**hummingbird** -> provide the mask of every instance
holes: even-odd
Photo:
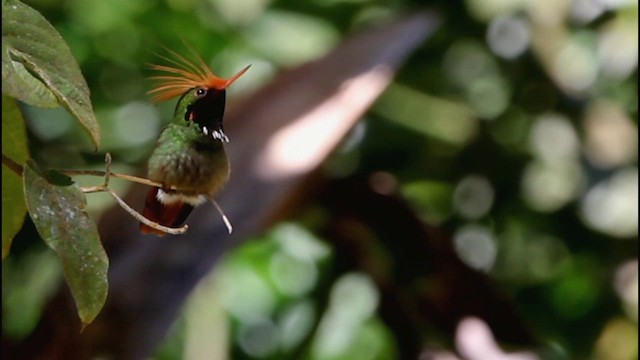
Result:
[[[195,207],[202,204],[219,192],[228,181],[230,174],[230,165],[225,150],[225,144],[230,141],[223,129],[223,118],[225,107],[226,89],[249,69],[249,65],[227,80],[216,76],[200,57],[194,52],[196,61],[191,61],[179,54],[170,50],[172,57],[162,57],[172,65],[150,65],[151,69],[164,73],[150,78],[158,81],[158,86],[148,92],[157,103],[179,97],[172,120],[163,130],[148,161],[148,179],[160,183],[163,187],[154,187],[147,193],[143,216],[161,225],[169,227],[180,227]],[[140,222],[141,233],[163,236],[165,233]]]

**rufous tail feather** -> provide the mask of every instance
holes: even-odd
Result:
[[[152,221],[164,226],[173,228],[181,226],[193,209],[193,206],[187,203],[179,202],[171,204],[162,204],[157,198],[158,187],[153,187],[149,192],[146,199],[143,212],[143,216]],[[163,231],[155,229],[140,222],[140,231],[145,234],[154,234],[160,236],[166,235]]]

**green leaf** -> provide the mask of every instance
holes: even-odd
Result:
[[[26,206],[22,192],[22,177],[3,164],[2,169],[2,257],[3,260],[9,253],[12,240],[22,226],[27,211]],[[2,154],[19,165],[23,165],[29,157],[27,143],[26,130],[23,117],[14,99],[2,96]]]
[[[16,0],[3,0],[2,5],[2,84],[3,92],[29,104],[41,107],[53,107],[57,104],[64,106],[82,125],[89,133],[97,149],[100,142],[100,131],[90,100],[90,92],[78,65],[65,42],[52,25],[34,9]]]
[[[101,244],[96,225],[86,212],[86,197],[76,185],[70,185],[70,178],[58,173],[54,177],[39,170],[34,162],[30,160],[24,168],[24,191],[29,212],[38,232],[47,245],[57,252],[62,264],[65,278],[70,288],[78,308],[78,314],[84,324],[90,324],[103,307],[108,291],[107,273],[108,267],[108,258]]]

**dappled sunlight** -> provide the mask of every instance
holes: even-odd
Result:
[[[495,54],[507,59],[514,59],[523,53],[528,49],[530,40],[530,31],[527,22],[523,19],[519,17],[514,17],[507,16],[496,18],[490,22],[487,34],[487,41],[490,48]]]
[[[635,19],[635,24],[632,18],[633,14],[626,15],[621,15],[606,24],[598,37],[597,53],[601,68],[605,74],[614,78],[623,79],[631,74],[637,68],[638,62],[638,45],[637,18],[638,14],[636,8]]]
[[[638,351],[638,328],[637,323],[630,322],[628,319],[620,318],[615,318],[608,321],[597,340],[596,345],[595,352],[599,359],[615,360],[630,359],[637,357]]]
[[[221,275],[220,294],[221,302],[230,313],[244,322],[248,323],[259,320],[266,317],[273,312],[277,303],[277,299],[276,294],[271,290],[267,281],[260,275],[262,274],[254,269],[234,265],[223,268]]]
[[[292,351],[307,337],[312,330],[317,319],[316,311],[311,300],[303,300],[284,309],[279,321],[280,338],[279,341],[281,349],[285,351]]]
[[[451,199],[455,190],[452,185],[446,182],[432,181],[423,180],[406,183],[401,188],[402,196],[407,199],[425,222],[429,224],[437,225],[442,223],[451,217],[454,212],[453,205]],[[466,199],[460,199],[456,202],[466,201]],[[486,197],[486,194],[482,194],[481,197]],[[464,207],[467,203],[460,205]]]
[[[160,118],[156,109],[148,103],[142,102],[132,102],[126,104],[117,110],[113,119],[115,136],[123,141],[124,146],[139,146],[151,141],[155,140],[160,127]],[[132,119],[138,119],[133,122]]]
[[[362,113],[390,80],[392,75],[390,69],[385,66],[376,66],[367,72],[347,81],[326,101],[302,116],[290,125],[279,130],[267,143],[261,156],[254,165],[258,173],[266,179],[272,180],[306,172],[318,166],[320,162],[337,144],[340,139],[337,135],[344,132],[354,124],[344,119],[355,113]],[[335,139],[328,143],[326,139]]]
[[[528,164],[524,171],[521,182],[522,196],[530,207],[539,211],[549,212],[558,210],[580,195],[583,185],[584,179],[579,161],[580,151],[580,141],[576,132],[569,120],[564,116],[557,114],[545,114],[535,120],[530,131],[529,144],[530,150],[536,159]]]
[[[478,225],[468,224],[457,230],[453,238],[454,249],[462,261],[470,267],[474,269],[487,272],[492,269],[498,251],[496,241],[494,236],[489,229]]]
[[[331,359],[348,352],[350,348],[354,346],[356,338],[361,334],[362,328],[367,320],[372,317],[378,304],[378,295],[375,286],[366,276],[359,274],[347,274],[337,280],[331,292],[329,306],[320,323],[317,334],[314,339],[311,349],[314,359]],[[370,347],[377,348],[376,343],[359,343],[363,348]]]
[[[624,308],[628,316],[633,320],[637,322],[638,320],[638,292],[639,288],[638,271],[638,261],[635,259],[622,264],[618,267],[616,271],[613,285],[617,295],[624,304]]]
[[[551,74],[562,88],[570,94],[578,95],[585,92],[593,86],[596,80],[597,74],[597,62],[595,56],[577,40],[569,40],[564,44],[551,55],[549,69]],[[545,34],[548,36],[554,36],[551,34]]]
[[[423,135],[460,146],[470,141],[477,131],[478,125],[467,105],[447,99],[434,97],[414,89],[398,84],[391,84],[374,105],[373,111],[402,126],[418,132]]]
[[[539,360],[540,358],[533,352],[504,352],[496,342],[489,326],[483,320],[473,317],[467,317],[460,321],[457,328],[455,340],[457,349],[462,356],[468,360]]]
[[[491,120],[500,115],[507,109],[511,96],[511,90],[509,84],[501,73],[497,63],[483,46],[470,40],[459,40],[448,49],[443,60],[443,69],[454,87],[459,90],[477,117],[487,120]]]
[[[207,1],[226,23],[237,25],[244,25],[254,21],[267,10],[268,6],[271,2],[270,0],[209,0]],[[170,0],[170,3],[174,3],[178,4],[180,0]],[[189,2],[194,3],[194,1],[182,0],[183,4]]]
[[[571,95],[580,97],[584,96],[598,80],[600,70],[604,75],[621,79],[630,75],[637,66],[638,57],[637,32],[637,2],[601,2],[579,1],[572,2],[566,0],[550,2],[531,2],[529,13],[533,26],[532,35],[535,53],[546,67],[548,73],[564,91]],[[599,27],[598,32],[572,32],[564,23],[565,17],[573,16],[577,20],[587,23],[601,15],[606,9],[620,9],[619,13]]]
[[[199,330],[203,334],[190,334],[193,339],[186,343],[185,349],[188,359],[198,359],[193,354],[202,354],[207,349],[216,353],[225,352],[224,344],[214,340],[218,335],[208,331],[215,329],[231,337],[246,355],[258,358],[295,350],[303,341],[310,341],[310,354],[313,359],[327,359],[365,352],[372,354],[388,351],[389,344],[381,341],[387,335],[375,321],[377,308],[379,304],[379,293],[371,279],[363,273],[351,273],[341,276],[331,287],[327,306],[319,313],[318,303],[309,297],[309,292],[319,287],[318,279],[308,275],[318,273],[333,256],[325,244],[299,225],[291,223],[282,223],[277,226],[260,242],[254,242],[228,257],[218,269],[203,281],[187,303],[187,333]],[[295,258],[298,263],[298,269],[282,263],[292,262]],[[219,317],[219,310],[225,311],[229,319]],[[305,264],[308,270],[302,270],[301,264]],[[208,325],[204,320],[209,319]]]
[[[539,161],[535,161],[527,165],[523,173],[521,187],[522,191],[522,195],[527,205],[536,210],[544,212],[551,212],[556,211],[566,205],[577,197],[582,186],[583,180],[580,167],[576,161],[556,161],[549,163]]]
[[[269,267],[271,275],[277,288],[283,293],[290,296],[299,296],[306,295],[313,287],[316,283],[318,276],[318,270],[314,263],[308,260],[301,260],[294,257],[282,254],[277,254],[272,259]]]
[[[264,318],[262,319],[256,319],[250,322],[241,324],[238,331],[238,337],[237,337],[239,345],[247,355],[260,358],[262,357],[266,357],[274,353],[277,349],[279,332],[277,326],[270,319]]]
[[[514,284],[540,284],[557,279],[566,274],[572,257],[564,241],[556,236],[532,228],[524,223],[519,223],[513,218],[498,235],[498,244],[499,252],[492,273],[495,278]]]
[[[610,101],[603,100],[599,100],[590,105],[585,116],[584,127],[585,135],[586,139],[584,153],[592,164],[598,167],[606,169],[622,165],[637,160],[638,154],[638,130],[637,126],[621,108],[620,105]]]
[[[535,121],[530,131],[530,144],[532,153],[541,160],[548,163],[576,160],[579,154],[579,148],[580,144],[576,133],[572,125],[565,116],[554,114],[548,114],[540,117]]]
[[[62,267],[53,253],[41,248],[28,254],[19,262],[8,259],[2,262],[2,301],[4,314],[2,323],[3,335],[18,338],[25,338],[36,328],[38,320],[43,312],[46,300],[53,296],[57,286],[62,282]]]
[[[255,21],[248,27],[245,40],[266,58],[282,66],[292,66],[316,59],[325,54],[336,45],[339,38],[339,34],[332,24],[317,18],[305,16],[299,13],[275,10],[273,9],[268,11]]]
[[[476,175],[468,175],[459,182],[454,190],[453,199],[453,205],[460,215],[471,220],[476,220],[486,215],[490,210],[494,202],[495,192],[492,185],[488,179],[482,176]]]
[[[73,118],[62,108],[50,109],[44,109],[32,107],[27,107],[25,111],[29,120],[27,123],[28,128],[34,135],[43,140],[54,140],[70,133],[74,126]]]
[[[588,190],[581,203],[581,214],[588,225],[598,230],[617,237],[628,237],[637,236],[638,232],[638,168],[626,168],[618,171],[610,178],[597,184]]]

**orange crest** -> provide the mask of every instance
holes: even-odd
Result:
[[[174,58],[162,56],[161,57],[176,66],[150,65],[151,69],[167,73],[167,75],[154,76],[150,78],[159,81],[158,86],[149,91],[148,94],[152,94],[153,100],[157,102],[162,102],[183,94],[192,88],[201,87],[208,89],[215,89],[220,90],[225,89],[241,76],[249,69],[251,65],[247,66],[239,72],[229,79],[220,78],[215,75],[201,58],[193,50],[192,52],[196,58],[196,63],[192,62],[176,52],[167,49]]]

